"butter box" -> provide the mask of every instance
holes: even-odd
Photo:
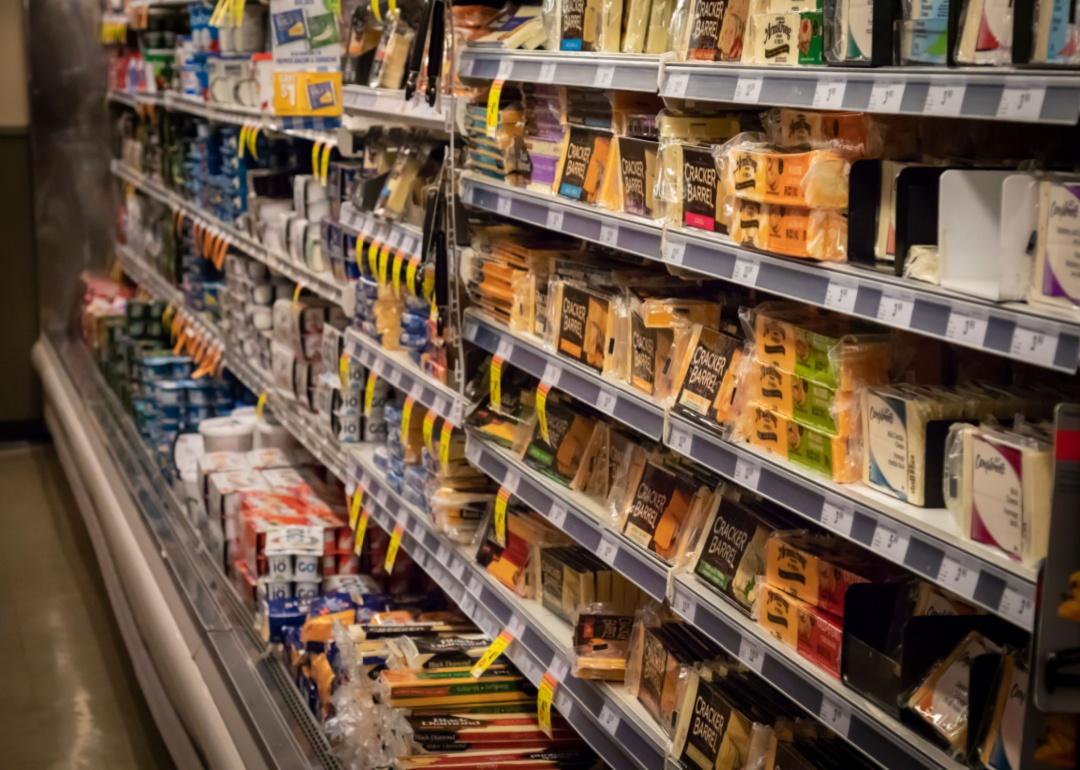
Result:
[[[801,656],[817,665],[839,680],[840,675],[843,629],[842,618],[832,615],[766,583],[761,589],[758,601],[758,621],[763,628]]]
[[[839,617],[843,617],[845,595],[849,586],[885,576],[890,571],[876,561],[876,557],[857,555],[834,535],[810,533],[804,530],[774,532],[767,542],[765,576],[770,587],[790,594],[813,606]]]
[[[803,468],[825,476],[838,483],[847,483],[857,480],[859,475],[859,444],[858,435],[833,435],[801,424],[757,403],[750,402],[741,410],[739,433],[751,444]]]

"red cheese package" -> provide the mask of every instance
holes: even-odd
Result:
[[[803,657],[819,666],[839,679],[843,629],[843,619],[813,606],[766,583],[758,590],[758,618],[760,625]]]

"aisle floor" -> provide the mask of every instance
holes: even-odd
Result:
[[[0,658],[4,663],[4,687],[0,695],[0,766],[7,768],[111,768],[169,768],[173,766],[144,700],[111,609],[92,547],[53,447],[46,445],[0,447]]]

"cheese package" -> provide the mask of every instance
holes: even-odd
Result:
[[[965,423],[954,423],[950,429],[945,449],[946,463],[944,493],[946,506],[958,517],[962,532],[973,540],[998,548],[1015,560],[1034,565],[1047,554],[1051,499],[1045,492],[1052,487],[1053,468],[1052,443],[999,428],[975,426]]]
[[[971,665],[974,658],[986,654],[1000,652],[1000,648],[993,642],[975,631],[970,631],[948,656],[936,662],[924,680],[907,699],[906,705],[932,728],[955,751],[962,751],[966,748],[969,717],[969,692]]]
[[[743,52],[744,38],[750,7],[750,0],[728,0],[724,13],[717,47],[718,59],[722,61],[733,62],[741,60]]]
[[[729,496],[724,496],[708,522],[697,547],[693,570],[698,577],[728,597],[747,613],[751,611],[756,599],[760,576],[764,574],[766,543],[774,528],[763,512],[760,503],[752,507]]]
[[[1035,251],[1035,270],[1028,296],[1030,302],[1076,307],[1080,304],[1080,222],[1080,185],[1055,181],[1040,181],[1039,186],[1039,201]]]
[[[719,39],[727,4],[726,0],[695,0],[690,5],[690,13],[685,46],[680,46],[680,51],[688,60],[711,61],[718,59]]]
[[[645,48],[651,9],[651,0],[626,0],[624,11],[624,28],[621,47],[621,53],[639,54],[644,52]]]
[[[615,298],[582,287],[575,283],[555,280],[549,289],[549,302],[550,310],[548,324],[553,346],[558,353],[580,362],[598,372],[603,372],[610,338],[614,331],[616,306]]]
[[[838,483],[849,483],[858,479],[860,468],[861,440],[860,434],[836,435],[807,426],[754,402],[747,402],[740,407],[736,430],[736,435],[751,444],[803,468],[822,475]]]
[[[577,614],[574,626],[574,677],[621,682],[624,678],[633,624],[633,616],[620,612],[615,612],[611,606],[603,603],[585,604]]]
[[[761,250],[786,256],[827,261],[845,261],[847,256],[848,221],[846,215],[839,211],[766,204],[735,198],[729,223],[729,232],[734,242]]]
[[[836,678],[840,678],[840,669],[843,633],[843,622],[841,617],[832,615],[767,583],[760,587],[757,605],[759,624],[767,631],[801,656],[817,665]]]
[[[767,541],[765,579],[771,587],[797,597],[808,604],[839,617],[844,616],[844,603],[847,590],[851,585],[884,579],[894,574],[894,570],[874,556],[858,549],[833,535],[811,533],[805,530],[774,532]]]
[[[536,697],[525,689],[525,680],[518,674],[508,674],[496,669],[489,669],[482,677],[474,678],[466,669],[455,675],[444,672],[428,672],[420,670],[399,669],[395,670],[385,669],[380,674],[380,679],[390,690],[390,704],[396,708],[417,708],[431,706],[452,706],[456,704],[489,702],[510,703],[527,703]]]
[[[874,4],[873,0],[826,0],[824,11],[825,26],[824,33],[824,50],[826,60],[830,63],[868,63],[873,60]]]
[[[850,172],[850,161],[839,152],[828,149],[819,149],[802,152],[783,151],[754,140],[752,134],[737,137],[719,151],[725,189],[738,198],[771,204],[824,209],[846,209],[848,205],[848,180]]]
[[[707,680],[703,672],[691,671],[685,687],[683,699],[678,709],[678,719],[670,753],[681,766],[688,769],[707,770],[742,767],[743,759],[748,755],[752,722],[732,704],[718,685]]]
[[[820,431],[834,435],[851,435],[860,432],[859,415],[859,395],[852,391],[839,391],[826,385],[786,372],[771,364],[762,362],[752,356],[743,367],[738,386],[741,396],[787,418]]]
[[[901,64],[928,65],[945,66],[948,60],[948,19],[929,18],[931,19],[903,20],[897,22],[900,36],[900,49],[899,56]]]
[[[1075,0],[1036,0],[1034,4],[1033,35],[1032,49],[1030,59],[1031,63],[1060,64],[1075,64],[1080,62],[1080,29],[1075,12]]]
[[[668,365],[675,374],[672,391],[676,393],[674,408],[714,428],[725,424],[730,416],[737,378],[743,354],[741,344],[737,339],[714,329],[696,323],[692,328],[686,347],[686,351],[681,360],[672,360]]]
[[[955,60],[958,64],[979,65],[1001,65],[1011,63],[1012,53],[1013,9],[1011,0],[964,0],[960,16],[960,30],[956,41]]]
[[[659,54],[666,53],[671,50],[671,31],[669,25],[675,6],[675,0],[652,0],[650,12],[644,54]]]
[[[575,479],[595,427],[596,420],[576,411],[552,393],[548,397],[543,409],[544,415],[543,421],[537,420],[532,438],[525,450],[524,462],[544,474],[567,486]],[[542,436],[542,428],[545,424],[547,429],[547,439]]]
[[[657,166],[659,145],[656,141],[624,136],[617,136],[615,142],[617,173],[608,174],[607,178],[611,180],[615,191],[613,208],[627,213],[654,219],[658,214],[655,197]]]
[[[562,0],[559,4],[559,50],[566,51],[606,52],[613,53],[619,51],[621,34],[623,9],[622,0]]]
[[[683,145],[674,153],[680,160],[682,187],[682,207],[680,225],[712,232],[721,232],[725,230],[723,211],[724,194],[717,162],[709,148]]]
[[[745,37],[742,61],[747,64],[762,65],[822,65],[823,22],[821,10],[776,13],[750,14]]]
[[[1023,729],[1029,685],[1029,675],[1018,655],[1008,655],[1002,658],[1002,668],[997,688],[997,693],[985,732],[980,743],[979,756],[984,766],[993,770],[1020,770],[1023,745]]]
[[[654,398],[659,403],[666,403],[673,395],[673,371],[668,361],[682,359],[691,336],[690,325],[678,318],[668,324],[650,324],[636,307],[630,313],[629,323],[628,380],[632,387]]]
[[[703,157],[709,145],[726,143],[740,131],[740,121],[735,117],[678,115],[665,110],[659,114],[656,125],[659,138],[657,185],[657,203],[662,209],[661,213],[670,224],[680,226],[684,224],[684,210],[686,206],[687,184],[685,177],[684,148],[689,147],[691,151],[690,161],[693,171],[695,183],[703,187],[697,193],[696,203],[692,208],[699,228],[716,230],[724,225],[723,206],[724,195],[718,187],[720,182],[715,160]],[[714,203],[711,208],[706,201]]]
[[[619,515],[620,529],[628,538],[670,562],[688,551],[696,541],[704,520],[718,504],[718,496],[716,492],[683,469],[666,466],[656,461],[647,460],[644,464],[633,468],[626,481],[626,505],[615,512]]]
[[[531,50],[541,46],[545,38],[540,6],[534,5],[515,6],[500,15],[489,27],[491,31],[475,40],[470,41],[470,45],[501,48],[508,50],[521,49]]]
[[[876,151],[881,143],[880,132],[870,114],[856,112],[837,112],[791,108],[772,108],[764,114],[762,121],[770,142],[778,147],[788,149],[831,148],[853,156],[860,156]]]
[[[554,191],[557,195],[586,203],[595,203],[600,194],[602,184],[610,158],[612,137],[610,133],[572,126],[565,132],[562,152],[556,172]]]
[[[632,692],[636,691],[638,700],[668,735],[673,736],[677,723],[680,704],[685,703],[685,691],[695,666],[717,658],[720,654],[715,645],[694,629],[681,623],[666,622],[655,626],[644,624],[639,621],[636,625],[626,680]],[[631,673],[633,667],[639,671]]]

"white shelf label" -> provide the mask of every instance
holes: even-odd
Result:
[[[439,415],[445,417],[448,415],[449,405],[448,399],[442,396],[437,396],[434,401],[433,410]]]
[[[507,361],[511,358],[514,350],[514,342],[510,339],[503,337],[499,342],[496,349],[495,356],[504,360]]]
[[[616,247],[618,239],[618,226],[612,225],[602,223],[600,227],[599,241],[603,244],[610,247]]]
[[[615,73],[615,69],[614,65],[602,65],[597,68],[592,85],[597,88],[601,88],[605,89],[611,87]]]
[[[840,312],[850,314],[854,312],[858,291],[857,283],[836,279],[830,279],[827,289],[824,303],[826,307]]]
[[[759,101],[763,85],[764,76],[739,76],[736,82],[732,101],[736,102],[749,103],[756,103]]]
[[[910,544],[910,536],[906,533],[894,529],[879,522],[875,529],[871,544],[872,549],[877,551],[895,562],[903,563]]]
[[[1058,345],[1058,334],[1051,332],[1042,332],[1019,326],[1015,327],[1010,347],[1010,352],[1013,356],[1029,362],[1049,366],[1053,365]]]
[[[437,558],[440,563],[445,565],[449,564],[450,556],[450,551],[448,546],[444,544],[440,544],[437,549]]]
[[[958,116],[961,112],[966,90],[966,86],[962,84],[931,84],[928,88],[923,110],[924,114],[943,116]]]
[[[499,63],[496,75],[494,80],[505,80],[511,77],[513,67],[513,61],[510,59],[501,59]]]
[[[409,391],[409,397],[418,402],[421,398],[423,393],[423,384],[420,382],[414,382]]]
[[[538,685],[544,674],[544,672],[540,665],[533,660],[532,657],[525,654],[524,660],[518,667],[532,683]],[[518,638],[516,634],[511,634]]]
[[[977,570],[964,565],[948,556],[944,556],[936,580],[942,585],[956,594],[966,598],[974,597],[979,574]]]
[[[914,299],[910,294],[886,290],[882,293],[876,317],[879,321],[894,326],[909,329],[914,309]]]
[[[841,109],[846,89],[846,80],[827,79],[818,81],[815,88],[812,106],[819,109]]]
[[[390,371],[387,377],[388,381],[393,385],[396,386],[400,384],[402,377],[402,372],[395,368]]]
[[[675,265],[682,265],[685,255],[686,243],[682,241],[664,241],[662,248],[662,254],[664,261],[668,262]]]
[[[979,347],[983,346],[988,326],[988,318],[986,314],[964,311],[954,308],[950,313],[947,324],[945,336],[949,340]]]
[[[546,228],[553,230],[562,230],[564,219],[564,212],[559,209],[549,209],[546,216]]]
[[[502,486],[508,490],[512,495],[516,495],[520,482],[520,475],[514,470],[508,469],[504,477]]]
[[[906,85],[902,82],[875,82],[872,88],[869,100],[868,111],[875,112],[896,113],[900,111],[902,104]]]
[[[611,537],[607,535],[603,535],[597,549],[597,555],[601,560],[610,565],[614,565],[615,560],[618,552],[618,543]]]
[[[758,674],[761,674],[764,661],[764,648],[756,641],[748,637],[743,637],[740,641],[738,657],[746,666]]]
[[[504,196],[497,196],[496,209],[498,214],[504,216],[509,216],[511,212],[512,200],[510,197]]]
[[[1026,120],[1035,121],[1040,117],[1046,94],[1046,86],[1026,87],[1005,85],[996,112],[997,117],[1005,119]]]
[[[612,414],[617,401],[617,394],[611,391],[601,390],[598,395],[596,405],[597,409],[608,415]]]
[[[474,465],[478,465],[482,454],[482,448],[477,441],[469,440],[467,441],[466,452],[467,460]]]
[[[850,729],[851,713],[847,705],[828,694],[823,693],[819,714],[822,721],[839,735],[843,737],[847,736]]]
[[[1000,615],[1024,628],[1032,628],[1034,615],[1034,604],[1032,599],[1023,596],[1011,586],[1006,586],[999,602],[998,611]]]
[[[514,638],[519,640],[522,639],[526,629],[526,622],[524,618],[518,615],[512,615],[507,627],[507,629]]]
[[[557,62],[551,61],[546,61],[541,64],[537,82],[544,83],[552,83],[555,79],[557,64]]]
[[[463,613],[470,618],[474,618],[474,614],[476,610],[476,602],[471,596],[465,595],[459,604],[459,605]]]
[[[559,682],[563,681],[569,672],[570,664],[568,660],[556,654],[554,654],[548,669],[554,679]]]
[[[553,501],[548,513],[548,517],[553,525],[561,529],[564,527],[567,514],[567,508],[557,501]]]
[[[677,98],[681,98],[685,96],[688,87],[689,73],[677,73],[667,78],[665,93],[666,96]]]
[[[841,500],[825,498],[823,502],[820,520],[823,526],[839,533],[846,537],[850,537],[854,519],[854,514],[851,504]]]
[[[598,719],[601,725],[609,734],[614,736],[621,720],[618,715],[608,704],[604,704],[600,712]]]
[[[558,364],[549,361],[545,366],[541,382],[547,384],[552,387],[557,387],[561,378],[562,370]]]
[[[758,275],[760,268],[760,263],[755,259],[743,256],[740,256],[736,258],[732,274],[732,280],[739,284],[752,287],[756,286]]]
[[[568,691],[564,688],[557,688],[554,698],[554,704],[556,708],[564,717],[569,718],[573,710],[573,701]]]
[[[689,454],[692,443],[692,434],[686,431],[673,427],[670,432],[668,442],[672,449],[683,454]]]
[[[479,576],[475,574],[469,576],[468,587],[470,593],[478,597],[483,587],[483,582]]]
[[[674,595],[672,607],[676,613],[692,622],[695,616],[695,612],[696,606],[691,596],[684,593]]]
[[[742,458],[737,458],[734,473],[734,480],[741,485],[752,490],[756,490],[759,483],[761,471],[761,466],[756,462]]]

